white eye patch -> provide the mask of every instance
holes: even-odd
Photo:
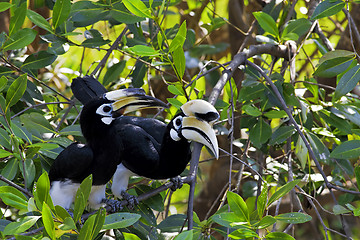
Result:
[[[113,109],[111,104],[102,104],[101,106],[97,108],[96,113],[102,116],[111,116],[112,112]]]
[[[178,134],[176,130],[172,129],[170,131],[170,135],[172,139],[172,140],[177,141],[179,141],[181,139]]]

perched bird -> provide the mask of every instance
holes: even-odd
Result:
[[[76,142],[70,145],[62,151],[54,161],[49,172],[49,178],[51,183],[50,194],[54,204],[69,209],[73,201],[81,182],[92,173],[93,183],[89,199],[89,205],[93,208],[99,208],[105,201],[105,192],[106,184],[112,177],[116,171],[117,165],[121,163],[124,148],[121,138],[121,132],[119,132],[115,123],[116,118],[135,110],[150,107],[167,107],[164,103],[157,99],[146,95],[142,89],[128,88],[105,93],[100,96],[93,97],[99,93],[90,93],[91,99],[87,99],[80,116],[80,124],[83,135],[86,140],[86,145]],[[77,89],[85,89],[81,82]],[[82,96],[86,93],[88,93],[86,87]],[[80,81],[79,78],[72,80],[76,82]]]
[[[215,133],[212,127],[213,123],[219,118],[219,114],[211,104],[203,100],[193,100],[186,103],[180,108],[180,112],[173,117],[169,124],[167,124],[155,119],[127,116],[123,116],[114,120],[118,132],[122,136],[120,140],[124,150],[121,155],[120,163],[116,168],[111,189],[114,195],[120,198],[124,198],[130,202],[136,202],[136,199],[126,193],[128,182],[130,176],[136,175],[153,179],[166,179],[170,178],[176,185],[178,180],[177,176],[183,172],[190,160],[191,156],[191,150],[190,145],[191,141],[202,143],[209,148],[216,158],[218,158],[218,145]],[[88,83],[89,91],[101,93],[104,86],[97,82]],[[82,101],[87,101],[85,96],[79,91],[72,89],[75,96],[81,95]],[[88,81],[88,78],[83,81]]]

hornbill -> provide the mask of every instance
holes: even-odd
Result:
[[[83,144],[77,142],[73,143],[63,150],[54,161],[49,172],[49,178],[51,183],[50,194],[54,204],[69,209],[73,201],[81,182],[92,173],[92,184],[93,184],[88,202],[91,208],[98,208],[104,203],[112,203],[105,200],[105,193],[106,183],[111,179],[115,172],[118,164],[120,164],[124,150],[121,133],[118,129],[115,123],[116,118],[135,110],[150,107],[167,107],[164,103],[157,99],[146,95],[142,89],[128,88],[105,93],[98,97],[93,97],[87,100],[81,112],[80,119],[81,130],[87,143]],[[79,77],[72,82],[80,82]],[[83,88],[81,81],[78,90]],[[92,93],[88,96],[93,96],[97,93]]]
[[[136,175],[152,179],[171,179],[176,186],[179,180],[178,175],[183,172],[190,160],[191,156],[190,141],[200,142],[209,148],[216,158],[218,158],[218,146],[216,137],[211,125],[220,117],[215,108],[209,103],[203,100],[193,100],[186,103],[180,108],[180,112],[173,117],[169,124],[167,125],[160,121],[155,119],[127,116],[123,116],[113,121],[122,137],[121,142],[124,150],[121,155],[120,163],[116,168],[111,189],[114,195],[119,198],[124,198],[132,203],[137,200],[126,194],[128,182],[130,176]],[[96,92],[100,95],[104,89],[100,83],[87,78],[83,79],[90,91]],[[78,91],[73,86],[73,94],[81,101],[87,101],[87,96]]]

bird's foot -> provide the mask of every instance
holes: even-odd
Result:
[[[181,188],[183,185],[183,181],[180,176],[176,176],[178,177],[171,178],[170,181],[174,184],[171,186],[171,190],[173,191],[177,191],[176,190]]]
[[[101,201],[111,208],[110,211],[112,213],[118,212],[119,211],[123,209],[123,204],[122,206],[121,201],[110,199],[104,199]]]
[[[121,197],[125,200],[126,200],[128,204],[127,203],[127,207],[131,210],[133,210],[135,206],[139,204],[139,202],[136,196],[131,195],[124,191],[121,192]]]

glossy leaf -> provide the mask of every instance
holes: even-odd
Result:
[[[6,2],[0,2],[0,12],[6,11],[8,9],[13,6],[13,4]]]
[[[356,66],[347,71],[340,79],[336,87],[335,92],[335,96],[334,94],[335,99],[337,99],[344,95],[353,90],[359,81],[360,77],[360,65],[356,65]]]
[[[274,216],[266,215],[268,216],[263,217],[260,221],[255,224],[256,228],[259,229],[263,229],[268,227],[272,225],[276,222],[276,218],[272,217]]]
[[[0,79],[0,92],[2,92],[5,88],[7,86],[8,80],[5,76],[1,76]]]
[[[52,240],[56,239],[55,230],[55,226],[51,211],[50,209],[44,201],[42,209],[42,218],[45,229],[47,233],[50,237]]]
[[[132,225],[138,221],[141,217],[141,215],[133,213],[121,212],[122,213],[117,213],[111,214],[105,217],[105,221],[103,226],[102,229],[106,229],[104,230],[111,229],[124,228]]]
[[[1,186],[0,189],[0,198],[5,204],[13,207],[20,210],[27,210],[27,200],[25,196],[18,190],[13,187],[9,186]]]
[[[312,24],[309,20],[304,18],[300,18],[300,19],[291,20],[286,26],[283,32],[282,31],[282,36],[281,38],[285,40],[292,40],[297,41],[301,36],[306,34],[309,30]]]
[[[10,86],[7,93],[6,98],[6,110],[4,111],[7,111],[9,107],[10,107],[17,103],[23,95],[26,89],[27,85],[27,75],[25,74],[23,74],[14,81]]]
[[[254,127],[250,129],[250,133],[249,137],[252,142],[254,145],[255,146],[259,148],[264,143],[270,138],[272,133],[271,128],[268,123],[267,123],[262,119],[264,118],[260,118],[258,122],[254,125]]]
[[[323,55],[319,62],[319,65],[313,75],[315,76],[322,77],[327,77],[325,78],[333,77],[344,72],[350,65],[355,56],[353,52],[351,52],[344,50],[334,50],[336,51],[331,51]]]
[[[225,213],[220,213],[216,214],[211,217],[211,220],[222,226],[230,228],[234,227],[235,223],[237,225],[244,225],[248,222],[247,221],[244,217],[244,216],[237,215],[236,213],[232,212],[223,212]]]
[[[50,188],[50,183],[49,178],[47,172],[44,171],[44,172],[38,179],[36,183],[36,187],[34,188],[34,192],[33,192],[35,200],[37,206],[41,211],[44,201],[51,209],[55,209],[54,208],[49,192]]]
[[[360,155],[360,140],[351,140],[343,143],[338,146],[331,152],[330,157],[336,158],[339,159],[355,159],[359,157]]]
[[[29,28],[25,28],[18,31],[14,34],[4,43],[3,48],[4,51],[10,50],[14,50],[23,48],[33,42],[37,34],[38,33],[34,30]]]
[[[46,20],[45,18],[36,12],[29,9],[27,11],[27,16],[33,23],[39,27],[44,29],[51,33],[55,34],[51,26]]]
[[[70,13],[71,7],[71,1],[69,0],[57,0],[55,3],[53,10],[52,24],[54,28],[55,29],[67,19]]]
[[[84,211],[86,206],[87,206],[87,202],[90,195],[92,184],[92,175],[90,175],[85,179],[84,179],[80,185],[79,189],[78,189],[75,197],[74,210],[74,217],[73,217],[75,222],[79,221]]]
[[[146,7],[146,5],[140,0],[123,0],[122,2],[130,12],[137,16],[142,17],[152,18],[150,11],[150,9]]]
[[[126,65],[126,61],[124,60],[121,61],[111,66],[107,71],[104,76],[102,84],[105,86],[106,86],[111,83],[116,82],[119,80],[120,75],[123,71]]]
[[[182,228],[184,225],[185,220],[186,222],[186,215],[182,214],[173,214],[166,218],[161,222],[159,224],[157,227],[162,231],[160,232],[179,232]]]
[[[331,16],[338,13],[339,12],[345,7],[345,2],[341,1],[336,1],[327,0],[320,2],[320,3],[315,9],[312,15],[311,20],[314,20]]]
[[[228,204],[229,204],[231,211],[232,211],[241,218],[242,218],[246,221],[249,221],[249,213],[248,208],[245,202],[241,196],[237,194],[232,192],[228,192],[227,195]]]
[[[306,135],[308,139],[316,157],[317,157],[318,161],[322,162],[329,163],[330,154],[329,150],[321,140],[314,134],[310,132],[306,132]]]
[[[126,50],[134,54],[141,56],[156,56],[160,55],[160,52],[158,50],[154,50],[153,48],[143,45],[136,45],[134,46],[126,49]]]
[[[9,36],[11,36],[19,30],[22,26],[25,20],[27,9],[27,2],[25,1],[19,6],[15,8],[14,15],[10,18],[9,29]],[[25,47],[27,45],[26,43]],[[15,49],[10,49],[13,50]]]
[[[21,233],[27,230],[35,224],[36,222],[41,216],[26,216],[18,222],[12,222],[8,224],[5,228],[3,232],[4,235],[13,235],[19,233]]]
[[[246,229],[244,228],[242,229],[238,229],[234,231],[228,235],[231,239],[242,239],[253,238],[257,238],[259,237],[257,233],[254,231],[250,229]]]
[[[358,189],[360,189],[360,166],[358,166],[360,165],[356,166],[354,170],[356,179],[356,184],[357,182]]]
[[[181,80],[184,74],[186,65],[186,61],[183,49],[182,48],[178,48],[172,53],[175,66],[176,72],[177,70],[178,76]]]
[[[272,232],[268,234],[265,237],[265,239],[269,239],[284,240],[294,240],[296,239],[291,236],[285,233],[281,232]]]
[[[144,17],[140,17],[132,14],[127,11],[123,11],[119,9],[112,9],[110,12],[110,16],[116,20],[117,21],[122,22],[120,23],[132,24],[143,21],[146,19]]]
[[[279,144],[283,143],[284,142],[296,132],[293,126],[282,126],[275,130],[275,131],[272,135],[270,140],[269,143],[270,145]]]
[[[29,56],[28,56],[21,67],[21,68],[32,69],[39,69],[50,65],[56,60],[57,56],[53,54],[49,53],[45,51],[41,51],[37,53]]]
[[[242,109],[245,113],[245,114],[255,117],[261,116],[262,114],[262,112],[257,108],[251,105],[247,104],[245,105],[243,105]]]
[[[176,35],[170,44],[169,48],[169,52],[171,53],[175,51],[176,49],[181,48],[182,48],[186,39],[186,35],[187,31],[186,26],[186,21],[184,21],[181,25]],[[174,61],[175,63],[175,58]]]
[[[263,186],[263,187],[259,196],[257,200],[257,209],[258,215],[260,219],[263,217],[266,207],[268,198],[268,186],[265,182]]]
[[[256,19],[263,30],[268,33],[272,35],[277,38],[279,37],[279,32],[276,23],[272,17],[268,14],[264,12],[253,12],[253,14]]]
[[[168,85],[168,91],[175,95],[182,96],[186,95],[185,94],[183,88],[182,90],[182,86],[178,85]]]
[[[309,215],[303,213],[297,212],[291,212],[289,213],[280,214],[276,216],[275,215],[276,220],[277,220],[291,224],[297,224],[304,223],[310,221],[311,221],[312,217]]]
[[[268,202],[267,206],[269,206],[274,202],[280,198],[282,197],[293,189],[300,181],[300,178],[299,180],[295,180],[287,183],[281,187],[277,189],[277,190],[270,198]]]
[[[14,159],[11,159],[7,162],[5,167],[2,169],[1,174],[4,177],[9,180],[13,180],[17,174],[19,169],[18,168],[18,160],[16,158],[12,158]],[[5,183],[1,184],[0,182],[1,185],[5,185]]]
[[[141,240],[139,237],[134,234],[130,233],[123,232],[122,235],[123,233],[124,239],[129,240]]]
[[[185,231],[181,233],[174,238],[174,240],[192,240],[193,238],[193,231],[195,230],[188,230],[190,231]]]

